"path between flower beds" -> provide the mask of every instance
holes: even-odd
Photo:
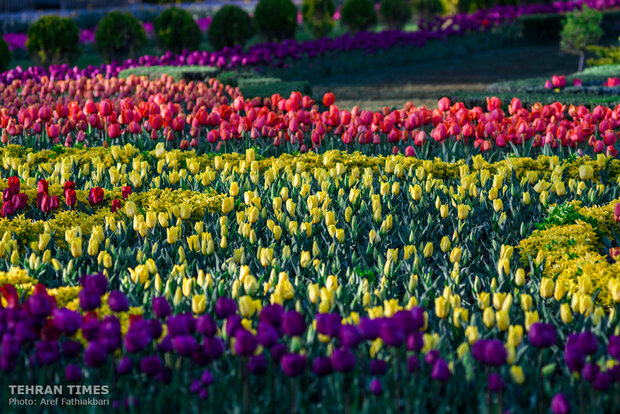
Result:
[[[319,80],[313,87],[314,93],[319,96],[328,91],[333,92],[338,98],[336,103],[342,108],[351,108],[354,104],[368,110],[378,110],[385,106],[400,106],[406,101],[411,100],[417,105],[436,106],[437,99],[458,90],[473,91],[484,90],[490,84],[501,80],[520,79],[538,76],[550,76],[554,74],[575,72],[577,64],[577,57],[561,53],[556,45],[546,46],[510,46],[498,49],[445,59],[441,59],[408,65],[389,67],[372,71],[335,76]]]

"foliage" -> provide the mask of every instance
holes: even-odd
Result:
[[[590,58],[586,60],[587,65],[592,66],[597,66],[616,65],[620,64],[620,46],[604,46],[594,45],[589,47],[586,49],[597,57]]]
[[[231,47],[239,45],[244,46],[247,41],[254,35],[254,29],[250,17],[244,10],[237,6],[227,5],[220,8],[213,18],[208,30],[208,40],[217,51],[227,46]]]
[[[135,56],[137,52],[145,46],[146,42],[146,34],[142,23],[130,13],[123,13],[118,11],[114,11],[109,13],[99,22],[95,37],[95,46],[97,50],[107,62],[114,60],[123,60]]]
[[[11,61],[12,55],[12,54],[6,41],[0,36],[0,71],[4,71],[8,69]]]
[[[285,39],[289,39],[294,37],[297,27],[297,9],[291,0],[260,0],[257,5],[254,11],[253,21],[260,34],[269,41],[281,41]]]
[[[409,6],[407,0],[381,0],[380,13],[381,18],[390,29],[399,30],[410,20],[412,12]]]
[[[603,31],[601,27],[602,15],[600,11],[584,6],[582,10],[573,12],[566,15],[560,35],[560,46],[562,50],[568,53],[580,55],[579,71],[583,71],[583,64],[584,54],[588,47],[596,43],[603,36]]]
[[[378,20],[373,1],[371,0],[347,0],[341,9],[341,17],[342,23],[346,26],[348,30],[354,33],[361,31],[365,31],[372,28],[376,25]]]
[[[154,22],[154,28],[159,46],[164,50],[179,53],[183,50],[193,51],[198,49],[201,39],[201,34],[200,29],[190,13],[185,10],[180,8],[172,7],[163,11]]]
[[[304,23],[315,38],[323,38],[332,30],[335,24],[333,17],[335,10],[335,6],[332,0],[304,0],[302,4],[302,14]]]
[[[48,65],[66,63],[71,64],[77,59],[81,52],[78,28],[72,19],[51,15],[42,17],[30,26],[28,30],[28,39],[26,43],[26,47],[31,59],[39,65]]]

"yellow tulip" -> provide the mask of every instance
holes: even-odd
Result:
[[[80,238],[76,238],[72,240],[70,245],[70,249],[72,256],[77,258],[82,256],[82,241]],[[12,254],[16,254],[17,250],[15,250]]]
[[[234,207],[234,198],[232,197],[227,197],[222,200],[222,214],[226,214],[232,211]]]
[[[435,298],[435,312],[437,316],[437,317],[442,319],[449,315],[449,303],[443,296],[439,296],[441,297]]]
[[[451,253],[450,256],[450,260],[452,264],[460,262],[462,254],[462,248],[458,247],[454,247],[456,248],[453,248]]]
[[[496,314],[497,325],[499,330],[503,331],[507,330],[510,325],[510,318],[508,312],[504,310],[499,310]]]
[[[206,296],[203,294],[201,295],[194,295],[192,298],[191,309],[192,307],[192,312],[196,314],[203,314],[206,308],[207,300]]]
[[[564,323],[569,324],[573,321],[573,316],[570,307],[568,303],[563,303],[560,307],[560,315],[561,319]]]
[[[520,385],[524,383],[525,381],[525,377],[522,369],[520,366],[513,365],[510,369],[510,373],[513,380],[516,384]]]
[[[425,258],[430,258],[433,254],[433,244],[432,242],[428,242],[425,246],[423,252]]]
[[[241,314],[244,318],[248,318],[255,314],[256,309],[254,305],[254,303],[251,297],[247,295],[246,295],[239,298],[239,309]]]
[[[477,326],[473,326],[469,325],[465,330],[465,336],[467,337],[469,345],[473,345],[476,341],[477,342],[479,337],[478,333],[478,329]]]
[[[520,287],[522,287],[525,283],[525,273],[524,269],[520,268],[516,270],[515,277],[515,284]]]
[[[542,278],[540,288],[540,293],[543,298],[549,298],[553,296],[554,290],[554,281],[550,278]]]
[[[461,205],[458,206],[458,219],[462,221],[466,219],[468,215],[470,210],[470,206],[461,204]]]
[[[451,249],[451,242],[449,238],[450,237],[444,236],[441,241],[440,246],[440,247],[443,252],[446,252]]]
[[[507,343],[512,346],[516,347],[521,344],[521,343],[523,339],[523,327],[520,325],[511,325],[508,330],[508,338]]]
[[[495,313],[494,313],[492,308],[489,307],[484,310],[483,315],[483,322],[488,329],[492,328],[495,324]]]

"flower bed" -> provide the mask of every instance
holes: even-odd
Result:
[[[353,35],[348,34],[334,39],[328,38],[302,42],[287,40],[281,43],[265,43],[252,46],[246,51],[239,47],[226,49],[216,52],[188,52],[180,55],[166,54],[160,57],[144,56],[139,59],[131,59],[124,62],[81,69],[65,65],[46,68],[36,67],[13,69],[0,74],[0,83],[9,83],[15,79],[33,79],[37,81],[43,76],[50,76],[55,79],[87,77],[94,77],[101,73],[107,77],[117,76],[124,69],[140,66],[172,65],[176,66],[191,65],[205,65],[229,68],[276,68],[290,69],[290,64],[300,63],[305,67],[316,58],[327,57],[353,51],[360,52],[368,60],[367,54],[375,54],[374,59],[381,58],[382,51],[401,48],[407,49],[418,48],[430,41],[449,37],[455,35],[462,36],[471,32],[487,32],[506,22],[510,22],[522,15],[546,13],[561,13],[580,8],[585,4],[596,9],[607,9],[619,6],[618,0],[580,0],[569,2],[557,2],[550,5],[500,6],[470,14],[462,14],[446,17],[438,17],[430,21],[421,23],[421,29],[415,32],[386,31],[378,33],[363,32]]]
[[[492,157],[504,152],[527,156],[555,154],[565,157],[573,153],[617,155],[618,106],[613,109],[600,106],[593,108],[555,103],[524,108],[519,99],[513,99],[504,113],[499,98],[486,98],[486,110],[480,107],[466,108],[463,103],[454,103],[443,97],[433,109],[406,103],[402,109],[373,112],[354,108],[350,111],[338,109],[333,93],[325,94],[321,108],[309,97],[295,91],[286,98],[276,94],[266,98],[244,98],[237,89],[213,79],[206,82],[175,81],[166,75],[156,80],[131,76],[126,79],[109,79],[52,81],[44,78],[41,83],[16,80],[0,89],[4,106],[0,107],[3,144],[18,144],[37,149],[46,149],[59,144],[68,147],[75,145],[91,146],[132,143],[142,150],[152,150],[158,142],[166,140],[168,148],[197,149],[200,153],[243,149],[256,145],[261,154],[271,155],[283,152],[338,149],[377,154],[398,153],[425,158],[440,157],[448,162],[482,152]]]
[[[620,372],[617,327],[618,273],[600,273],[585,254],[577,289],[570,286],[553,300],[548,293],[555,266],[550,253],[527,254],[548,243],[546,233],[532,233],[537,222],[557,224],[547,213],[549,205],[576,202],[607,207],[577,210],[585,217],[595,217],[600,231],[610,235],[616,225],[611,208],[619,199],[620,161],[604,157],[561,160],[557,157],[511,158],[489,164],[481,155],[452,164],[403,156],[368,156],[334,151],[261,157],[255,150],[219,155],[167,149],[160,142],[155,150],[143,151],[131,145],[39,151],[11,145],[2,149],[0,170],[3,201],[0,225],[0,274],[2,346],[0,352],[1,386],[26,383],[26,372],[34,372],[41,383],[109,385],[105,398],[114,406],[195,410],[202,406],[228,410],[300,406],[320,409],[376,411],[380,407],[436,411],[449,406],[463,412],[477,412],[481,405],[519,410],[586,406],[597,411],[613,411]],[[593,231],[577,221],[575,238],[593,241]],[[577,395],[579,386],[596,397],[586,400]],[[597,242],[586,247],[597,253]]]

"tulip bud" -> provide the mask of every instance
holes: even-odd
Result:
[[[554,290],[554,283],[552,279],[548,278],[544,277],[546,278],[542,278],[540,288],[540,293],[543,298],[549,298],[553,296]]]

